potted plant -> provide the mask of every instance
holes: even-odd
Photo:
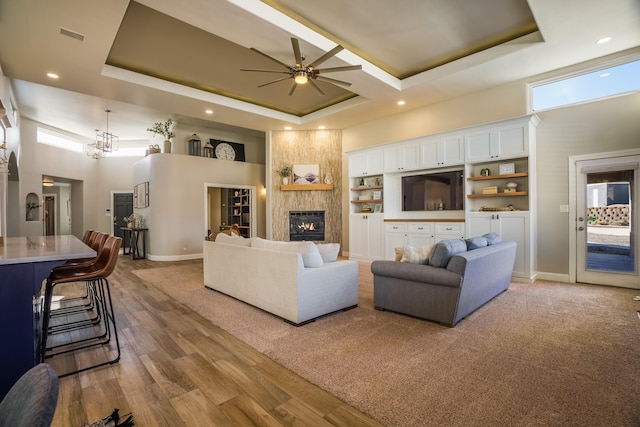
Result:
[[[30,221],[34,219],[33,211],[41,206],[41,205],[35,202],[28,202],[26,203],[27,215],[27,220]]]
[[[165,139],[164,144],[164,148],[163,152],[167,153],[171,153],[171,140],[175,135],[171,129],[172,123],[172,119],[168,118],[165,122],[157,122],[151,127],[146,130],[152,133],[162,135]]]
[[[291,165],[285,164],[276,172],[282,177],[283,183],[286,186],[289,182],[289,178],[291,175],[293,171],[293,167]]]

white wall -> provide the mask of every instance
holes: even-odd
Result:
[[[255,197],[257,222],[255,235],[265,237],[266,197],[262,191],[265,185],[265,168],[263,164],[229,161],[184,155],[168,154],[152,154],[136,163],[134,167],[134,184],[149,182],[149,207],[133,211],[142,215],[148,230],[147,258],[154,260],[175,260],[202,257],[202,243],[206,234],[208,225],[205,205],[208,199],[207,184],[244,185],[256,187]]]
[[[538,271],[559,274],[568,274],[569,252],[569,228],[573,223],[566,213],[559,213],[559,204],[569,204],[568,173],[568,160],[570,156],[585,154],[615,151],[640,147],[640,93],[539,113],[542,122],[537,129],[537,169],[538,261]]]
[[[16,219],[8,222],[8,236],[42,235],[42,224],[38,222],[26,222],[24,201],[27,193],[43,194],[42,175],[65,178],[72,181],[71,194],[73,201],[73,234],[80,238],[87,228],[110,233],[113,219],[106,211],[111,208],[112,191],[132,191],[135,184],[150,180],[141,178],[134,180],[134,165],[147,159],[143,157],[109,157],[97,160],[88,157],[83,153],[75,153],[36,143],[37,127],[44,125],[22,117],[19,130],[11,129],[12,135],[19,133],[9,147],[18,154],[19,181],[11,185],[18,188],[9,192],[8,210],[17,210],[17,214],[7,216]],[[258,132],[242,135],[227,129],[214,129],[200,126],[182,125],[178,123],[175,128],[174,153],[187,152],[187,139],[196,132],[204,142],[210,138],[224,139],[245,144],[247,161],[262,162],[262,164],[223,161],[184,155],[166,155],[175,161],[158,169],[156,179],[161,185],[152,188],[152,200],[161,201],[165,198],[164,189],[174,190],[178,197],[168,201],[166,209],[156,209],[160,216],[156,222],[151,223],[160,237],[157,241],[162,242],[168,238],[170,243],[152,247],[163,256],[179,256],[200,253],[204,236],[204,182],[239,184],[264,185],[264,135]],[[256,232],[260,236],[265,235],[264,206],[264,192],[256,191],[260,220]],[[183,252],[184,243],[189,249]],[[194,191],[194,180],[198,183]],[[181,236],[174,240],[172,236]]]

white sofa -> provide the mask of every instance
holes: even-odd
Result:
[[[217,238],[215,242],[203,241],[204,269],[204,283],[206,287],[218,291],[271,313],[296,326],[306,323],[326,314],[355,307],[358,302],[358,265],[356,261],[343,260],[332,262],[323,262],[328,257],[319,254],[318,246],[311,242],[278,242],[257,238],[247,239],[240,237],[223,237],[224,243]]]

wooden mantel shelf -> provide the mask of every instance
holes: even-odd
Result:
[[[333,184],[291,184],[287,185],[281,185],[281,191],[309,191],[320,190],[329,191],[334,189]]]

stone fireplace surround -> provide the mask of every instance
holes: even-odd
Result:
[[[270,195],[267,208],[271,215],[271,240],[289,240],[290,234],[289,211],[312,211],[325,210],[324,243],[342,243],[342,168],[342,153],[341,130],[326,130],[320,131],[308,130],[306,131],[272,131],[270,141],[270,185],[266,192]],[[282,191],[282,178],[276,173],[284,164],[318,164],[321,177],[330,171],[333,178],[334,186],[332,190],[325,191],[313,189],[313,185],[309,185],[309,190],[301,191]]]

